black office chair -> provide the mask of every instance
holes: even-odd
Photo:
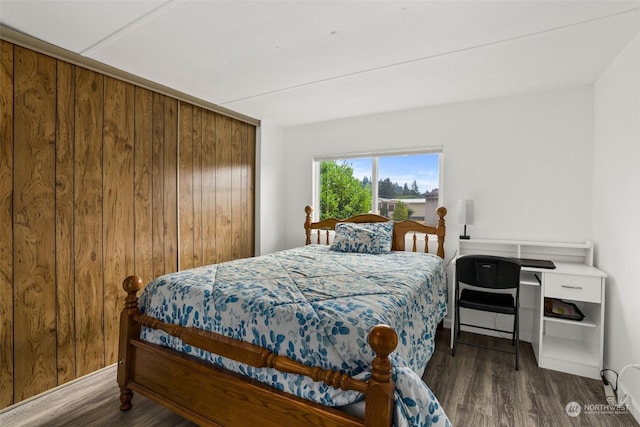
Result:
[[[516,362],[516,370],[518,370],[519,350],[519,296],[521,263],[516,259],[487,255],[467,255],[459,257],[456,261],[456,282],[454,336],[454,341],[451,353],[454,357],[457,343],[515,354]],[[461,325],[508,333],[512,334],[512,345],[515,344],[515,353],[492,347],[487,347],[459,340]],[[514,325],[512,331],[492,328],[460,322],[460,307],[469,309],[510,315],[514,315]],[[515,295],[510,292],[494,292],[498,290],[515,290]],[[460,290],[461,284],[468,285],[472,287]]]

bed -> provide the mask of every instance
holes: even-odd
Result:
[[[146,396],[201,425],[292,425],[349,426],[450,425],[448,418],[420,376],[432,352],[436,326],[446,314],[446,272],[443,264],[446,208],[438,208],[438,224],[430,227],[411,220],[391,223],[387,218],[370,214],[339,220],[311,221],[312,208],[306,206],[306,246],[273,254],[192,269],[154,279],[137,298],[144,281],[135,275],[124,279],[123,287],[127,294],[121,317],[118,366],[121,410],[131,410],[133,392]],[[405,252],[405,241],[409,240],[413,253]],[[430,246],[435,244],[437,257],[428,253]]]

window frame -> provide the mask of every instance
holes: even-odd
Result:
[[[337,154],[320,155],[314,156],[312,169],[313,177],[312,199],[313,205],[319,208],[314,210],[312,216],[312,221],[318,221],[320,213],[319,209],[320,203],[320,163],[324,161],[346,161],[353,159],[370,158],[372,161],[372,189],[371,212],[379,215],[378,181],[379,181],[378,171],[379,167],[378,158],[383,157],[438,154],[438,206],[442,206],[444,194],[443,187],[443,159],[444,155],[443,146],[431,146],[427,147],[388,150]]]

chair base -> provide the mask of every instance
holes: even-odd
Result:
[[[451,355],[455,357],[456,345],[461,344],[474,347],[506,353],[515,355],[515,370],[518,371],[519,369],[519,339],[513,331],[509,331],[485,327],[475,325],[463,324],[458,325],[461,326],[469,326],[481,329],[490,330],[498,332],[502,332],[512,334],[514,335],[512,339],[512,345],[515,345],[515,350],[513,351],[505,350],[500,348],[488,346],[483,345],[459,340],[460,329],[451,331],[456,335],[454,337],[453,346],[451,350]]]
[[[458,340],[456,344],[461,344],[474,347],[490,350],[501,352],[509,354],[516,354],[516,352],[514,351],[505,350],[500,348],[487,346],[479,344],[462,341]],[[455,355],[453,350],[452,348],[452,355]]]

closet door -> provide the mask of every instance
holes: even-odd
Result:
[[[255,156],[255,127],[186,103],[180,103],[179,185],[180,270],[199,266],[252,256],[254,244],[253,183]]]

